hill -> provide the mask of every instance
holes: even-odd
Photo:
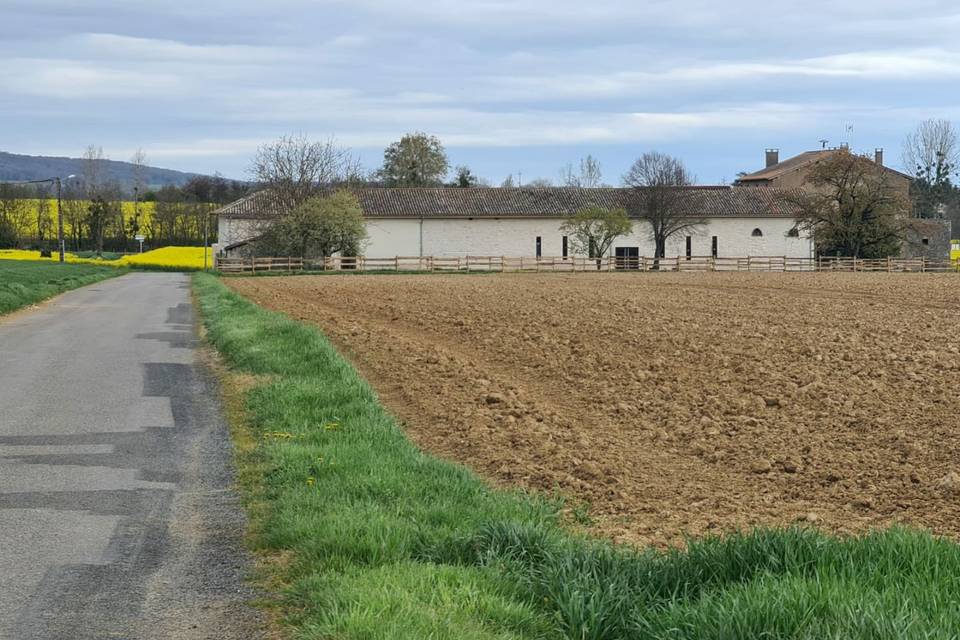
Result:
[[[81,174],[83,160],[76,158],[24,155],[0,152],[0,181],[16,181],[39,180],[57,176],[64,177],[73,174]],[[158,188],[170,184],[180,187],[198,174],[147,166],[145,170],[145,182],[152,188]],[[108,160],[103,160],[102,170],[107,181],[128,185],[133,182],[133,165],[127,162]]]

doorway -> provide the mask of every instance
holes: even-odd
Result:
[[[615,267],[618,269],[639,269],[639,247],[615,247]]]

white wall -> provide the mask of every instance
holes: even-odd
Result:
[[[542,256],[562,256],[561,218],[533,218],[461,219],[425,219],[422,224],[422,255],[447,256],[534,256],[536,251],[536,237],[541,236]],[[785,235],[794,225],[794,220],[786,218],[731,218],[712,218],[692,234],[692,254],[696,256],[711,256],[711,237],[718,236],[718,256],[725,257],[766,256],[811,257],[813,243],[807,238],[790,238]],[[397,219],[367,219],[368,238],[363,252],[370,257],[421,256],[421,220],[413,218]],[[214,249],[260,234],[261,223],[249,220],[222,218],[218,222],[219,240]],[[639,247],[639,255],[654,256],[654,246],[647,233],[648,225],[644,222],[635,222],[633,234],[615,240],[614,246]],[[668,240],[666,256],[685,255],[685,233]],[[758,227],[763,233],[763,237],[752,237],[751,232]],[[571,256],[574,252],[571,244],[569,250]]]
[[[258,220],[238,219],[228,218],[222,216],[218,218],[218,242],[212,245],[214,253],[218,253],[222,248],[234,243],[254,237],[262,233],[263,222]]]
[[[536,238],[541,236],[542,256],[562,256],[561,219],[527,218],[484,219],[427,219],[423,221],[423,255],[446,256],[535,256]],[[711,256],[712,236],[718,236],[718,255],[722,257],[769,256],[810,257],[813,253],[809,238],[789,238],[786,234],[795,224],[794,220],[782,218],[715,218],[693,232],[678,235],[668,240],[666,256],[686,255],[686,235],[692,236],[692,255]],[[420,256],[420,219],[394,219],[389,220],[369,220],[368,225],[369,237],[364,254],[370,257]],[[615,240],[614,246],[638,247],[640,255],[652,256],[655,248],[647,232],[648,224],[636,221],[633,234]],[[751,236],[753,229],[761,229],[762,237]],[[571,256],[574,252],[571,244],[569,250]]]

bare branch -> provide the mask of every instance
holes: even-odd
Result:
[[[360,174],[359,162],[348,149],[337,146],[333,138],[320,142],[310,141],[303,134],[284,136],[275,142],[260,146],[257,151],[250,172],[264,187],[271,190],[280,204],[287,210],[291,210],[309,199],[321,189],[348,182]]]

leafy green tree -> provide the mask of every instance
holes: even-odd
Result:
[[[581,255],[585,254],[591,258],[601,258],[606,255],[616,238],[629,234],[632,230],[632,224],[623,208],[609,208],[595,206],[582,209],[564,221],[560,227],[563,234],[569,236],[574,252]]]
[[[386,148],[384,155],[384,163],[379,175],[388,187],[409,187],[432,186],[441,184],[448,171],[449,166],[447,157],[442,144],[438,138],[418,131],[406,135]]]
[[[479,182],[478,179],[466,165],[461,165],[456,168],[456,177],[452,186],[463,188],[468,188],[476,186]]]
[[[811,233],[819,254],[867,258],[879,258],[898,255],[910,205],[906,198],[893,184],[887,171],[872,159],[841,149],[815,165],[805,179],[806,189],[786,194],[784,198],[798,209],[798,228]]]
[[[282,218],[270,225],[255,243],[255,253],[265,256],[293,256],[307,258],[320,258],[339,253],[345,256],[355,256],[360,254],[363,241],[367,235],[361,205],[354,194],[346,190],[339,190],[328,196],[320,196],[309,199]]]

